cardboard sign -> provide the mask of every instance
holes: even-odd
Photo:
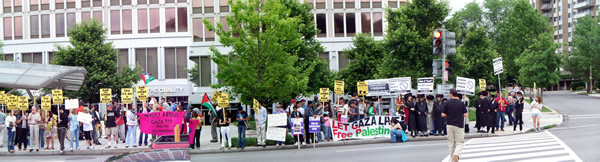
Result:
[[[105,103],[106,104],[111,103],[112,97],[112,89],[108,88],[104,88],[100,89],[100,99],[101,103]]]
[[[219,103],[219,98],[221,94],[221,91],[217,91],[215,90],[212,97],[211,96],[211,101],[214,102]]]
[[[320,118],[318,117],[314,118],[316,117],[309,117],[309,131],[307,132],[312,133],[319,133],[320,131]]]
[[[254,99],[253,104],[253,108],[256,114],[257,112],[258,114],[258,112],[260,108],[260,104],[258,100]]]
[[[145,102],[147,100],[148,96],[148,90],[147,86],[137,86],[136,89],[136,95],[138,100],[142,102]]]
[[[344,93],[344,83],[346,82],[339,80],[335,80],[334,89],[334,93],[336,94],[343,95]]]
[[[7,96],[6,99],[7,97],[6,103],[7,101],[7,106],[8,110],[17,110],[19,101],[17,96]]]
[[[502,58],[500,56],[499,58],[493,59],[493,65],[494,71],[494,75],[498,75],[503,72]]]
[[[364,82],[367,82],[368,90],[368,96],[383,96],[390,95],[390,91],[388,79],[380,79],[376,80],[368,80]]]
[[[141,113],[137,113],[140,123],[140,128],[141,132],[160,136],[161,135],[174,135],[173,129],[174,130],[176,125],[181,125],[185,115],[185,112],[179,112],[161,111],[163,112]]]
[[[133,103],[133,89],[131,88],[122,88],[121,91],[121,103],[129,104]]]
[[[369,93],[368,84],[367,82],[357,82],[357,87],[358,95],[360,96],[364,96],[368,94]]]
[[[412,89],[411,77],[401,77],[397,78],[392,78],[388,79],[389,94],[392,95],[399,94],[403,94],[410,93]]]
[[[420,94],[433,94],[434,86],[434,78],[432,77],[428,78],[418,78],[418,89],[417,93]]]
[[[461,77],[457,77],[456,85],[456,89],[458,93],[463,94],[470,95],[474,95],[475,89],[475,81],[474,79]]]
[[[373,117],[364,118],[360,120],[353,122],[345,124],[335,120],[329,120],[332,129],[333,140],[338,141],[344,139],[370,139],[378,137],[383,137],[390,138],[390,124],[393,117],[400,121],[400,117],[384,116],[371,116]]]
[[[71,109],[78,108],[79,106],[78,100],[76,99],[68,99],[70,100],[65,100],[65,105],[66,109]]]
[[[329,100],[329,88],[320,88],[320,101],[323,102],[327,102],[325,101]]]
[[[18,99],[18,106],[19,110],[23,110],[25,111],[29,109],[28,97],[26,96],[19,96]]]
[[[286,135],[286,128],[273,127],[269,127],[267,128],[266,139],[270,140],[279,141],[285,141]]]
[[[283,114],[268,114],[268,117],[267,124],[269,127],[278,126],[287,126],[287,117],[285,113],[281,113]]]
[[[63,94],[62,90],[60,89],[54,89],[56,90],[52,90],[52,99],[54,104],[62,104],[64,103]]]
[[[292,125],[292,134],[295,135],[299,135],[304,134],[304,127],[303,118],[293,118],[291,119]]]
[[[219,93],[221,94],[219,97],[219,107],[224,108],[230,107],[229,106],[229,97],[227,93],[223,92]]]
[[[479,83],[480,89],[481,91],[485,91],[487,87],[487,84],[485,79],[479,79]]]
[[[42,110],[46,111],[50,111],[51,109],[51,97],[49,96],[42,96],[41,99],[41,106]]]

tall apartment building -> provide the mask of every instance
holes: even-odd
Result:
[[[573,36],[577,19],[588,15],[596,17],[600,8],[600,0],[529,0],[533,6],[541,11],[542,15],[549,18],[549,22],[554,29],[554,41],[558,43],[563,43],[562,52],[568,55],[572,52]],[[569,90],[571,82],[577,80],[572,78],[570,79],[562,79],[557,86],[548,87],[548,90]]]
[[[148,84],[150,95],[163,97],[166,92],[170,99],[200,103],[203,93],[213,94],[214,90],[209,86],[220,81],[215,76],[218,70],[216,64],[209,59],[210,54],[209,47],[213,45],[225,53],[231,50],[220,45],[218,36],[214,32],[208,31],[202,20],[207,18],[210,22],[224,24],[225,16],[229,14],[230,8],[226,0],[3,0],[0,25],[2,29],[0,36],[4,44],[2,60],[47,64],[51,63],[56,50],[55,45],[68,46],[68,30],[76,23],[93,19],[99,20],[107,30],[108,40],[114,42],[115,48],[119,51],[118,62],[119,67],[132,67],[139,64],[142,68],[142,72],[152,74],[157,80]],[[406,0],[306,0],[313,8],[314,19],[320,32],[317,37],[325,48],[326,52],[318,55],[323,59],[328,61],[330,70],[337,70],[345,68],[350,60],[344,57],[343,50],[351,46],[354,35],[358,33],[369,33],[379,40],[383,38],[387,24],[383,11],[386,6],[393,8],[406,4]],[[195,86],[189,81],[185,68],[192,68],[198,63],[200,73],[199,86]]]

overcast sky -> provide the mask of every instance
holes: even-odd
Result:
[[[449,2],[449,4],[452,9],[450,16],[455,12],[460,10],[461,9],[468,3],[474,1],[478,2],[481,6],[483,2],[483,0],[448,0]]]

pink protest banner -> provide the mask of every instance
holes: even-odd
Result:
[[[190,144],[194,144],[194,141],[195,133],[191,133],[194,132],[195,132],[197,127],[199,123],[199,120],[195,119],[190,119],[189,122],[189,126],[188,124],[190,131],[190,132],[188,136],[189,138],[188,143]]]
[[[140,118],[140,128],[141,132],[160,136],[161,135],[174,135],[174,130],[176,125],[181,125],[184,118],[185,112],[178,112],[162,111],[164,112],[141,113],[136,113]]]

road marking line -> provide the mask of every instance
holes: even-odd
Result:
[[[484,156],[488,157],[497,156],[505,156],[509,154],[511,154],[529,151],[538,151],[552,149],[561,149],[560,152],[561,151],[564,151],[564,153],[568,153],[566,152],[567,151],[560,148],[562,148],[562,146],[558,145],[555,146],[543,147],[530,148],[530,147],[516,149],[506,150],[502,150],[505,148],[498,148],[498,150],[494,151],[483,152],[477,153],[471,153],[463,155],[461,158],[475,157]],[[559,151],[560,150],[553,150],[555,151]]]
[[[488,151],[493,151],[497,149],[508,149],[524,147],[547,146],[545,145],[559,145],[559,143],[557,143],[552,139],[550,140],[533,141],[529,142],[525,143],[525,142],[522,143],[508,144],[508,146],[495,145],[483,146],[477,146],[465,147],[465,149],[463,149],[463,152],[471,152]],[[498,143],[501,144],[503,143]]]
[[[549,129],[553,131],[554,130],[570,129],[577,128],[587,127],[596,126],[600,126],[600,124],[588,124],[590,125],[585,125],[570,127],[565,127],[555,128]]]
[[[568,118],[569,120],[584,119],[595,119],[600,118],[600,116],[596,116],[592,117],[582,117]]]
[[[582,160],[576,155],[572,149],[557,137],[547,130],[544,131],[546,132],[551,136],[556,139],[557,142],[560,143],[569,154],[570,155],[574,158],[576,162],[582,162]]]
[[[582,115],[567,115],[570,117],[581,117],[596,116],[600,116],[600,114],[584,114]]]
[[[564,150],[549,151],[541,152],[537,152],[522,154],[507,155],[501,156],[490,157],[486,158],[481,158],[471,159],[459,160],[462,162],[467,162],[472,161],[476,162],[489,161],[499,161],[512,159],[523,158],[534,157],[538,156],[553,155],[569,153],[567,151],[563,149]]]
[[[437,144],[432,144],[414,145],[408,145],[396,146],[386,147],[368,148],[355,149],[341,150],[336,150],[336,152],[346,152],[359,151],[372,150],[385,149],[396,148],[411,147],[428,146],[443,145],[447,145],[447,143],[439,143]]]
[[[524,142],[536,141],[537,142],[551,142],[554,140],[550,138],[549,139],[537,140],[527,140],[511,142],[506,142],[504,143],[500,142],[496,143],[480,144],[472,144],[469,146],[465,146],[465,148],[471,148],[492,147],[499,146],[512,145],[516,145],[520,144]],[[494,140],[493,142],[495,142]]]
[[[552,137],[548,136],[542,136],[538,137],[531,137],[515,139],[509,139],[495,138],[497,139],[501,139],[503,140],[499,140],[491,139],[483,141],[484,140],[478,140],[477,142],[473,142],[470,144],[488,144],[493,141],[494,143],[499,142],[514,142],[519,141],[534,140],[549,139]],[[505,138],[510,138],[509,136],[505,136]]]
[[[516,162],[533,162],[550,161],[565,161],[572,160],[574,159],[570,156],[561,156],[559,157],[555,157],[543,158],[531,159],[519,161]]]

